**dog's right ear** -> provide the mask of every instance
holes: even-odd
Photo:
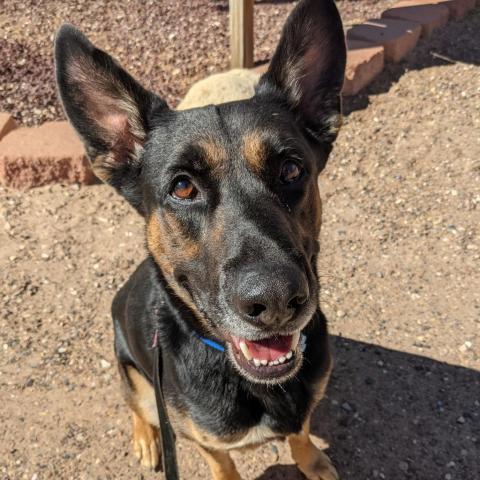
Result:
[[[106,53],[96,48],[82,33],[69,24],[61,26],[55,41],[55,58],[57,86],[67,116],[84,143],[95,173],[98,177],[115,187],[137,210],[142,211],[141,196],[137,186],[137,179],[141,169],[140,156],[150,125],[152,112],[168,108],[165,102],[141,86]]]

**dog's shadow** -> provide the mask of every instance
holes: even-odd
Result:
[[[325,398],[312,417],[312,434],[327,440],[331,446],[328,452],[339,471],[342,480],[391,479],[408,478],[426,480],[452,479],[473,480],[480,479],[480,372],[436,361],[424,356],[409,354],[339,337],[332,337],[336,361],[334,372]],[[293,465],[276,465],[267,469],[257,480],[299,480],[303,478]]]

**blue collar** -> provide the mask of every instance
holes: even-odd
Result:
[[[202,343],[221,352],[225,352],[225,347],[219,343],[213,340],[201,336],[197,333],[195,332],[194,334]]]
[[[221,352],[225,352],[225,347],[219,343],[213,340],[201,336],[196,332],[194,330],[193,335],[195,336],[203,343],[208,346],[217,350]],[[154,333],[151,349],[156,348],[158,344],[158,329],[156,329]]]

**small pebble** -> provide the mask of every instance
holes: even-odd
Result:
[[[106,359],[101,359],[100,362],[100,364],[103,369],[107,369],[111,367],[111,363],[105,360]]]

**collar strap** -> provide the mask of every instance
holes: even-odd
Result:
[[[225,352],[225,347],[219,343],[213,340],[200,336],[197,332],[193,332],[193,335],[197,337],[201,342],[208,346],[221,352]],[[158,344],[158,329],[156,329],[154,335],[151,348],[156,348]]]
[[[195,331],[194,335],[203,343],[208,346],[221,352],[225,352],[225,347],[219,343],[213,340],[201,336],[197,333]]]

